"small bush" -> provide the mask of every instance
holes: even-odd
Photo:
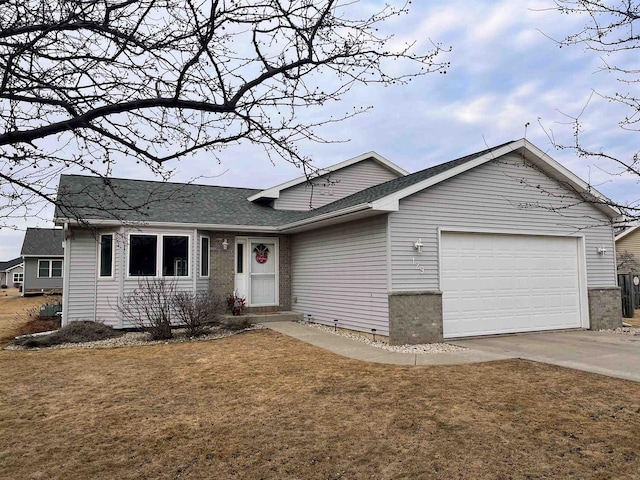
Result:
[[[47,347],[67,343],[79,343],[103,340],[119,336],[122,334],[111,327],[98,322],[88,321],[78,321],[69,324],[57,331],[48,335],[32,337],[28,337],[17,339],[14,344],[28,348]]]
[[[117,309],[124,320],[129,323],[150,334],[151,340],[166,340],[172,338],[171,321],[172,307],[176,293],[174,281],[162,278],[158,279],[150,279],[145,277],[139,280],[138,288],[127,294],[118,301]]]
[[[0,285],[0,288],[3,289],[7,289],[8,287],[9,286],[2,284],[4,285]]]
[[[180,323],[186,327],[188,336],[198,336],[205,333],[205,326],[216,325],[220,324],[221,316],[224,310],[224,300],[210,290],[206,292],[201,292],[194,294],[190,292],[179,292],[174,295],[174,306],[175,314]]]

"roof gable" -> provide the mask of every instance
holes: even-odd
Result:
[[[372,160],[397,175],[402,176],[408,175],[408,172],[375,152],[372,151],[358,156],[328,167],[322,168],[313,174],[309,176],[304,175],[270,188],[261,191],[247,198],[248,200],[253,202],[264,199],[278,199],[282,191],[317,178],[321,178],[326,175],[367,160]]]
[[[624,238],[630,234],[634,232],[639,228],[640,228],[640,225],[636,225],[626,229],[617,235],[616,234],[615,240],[616,242]]]
[[[25,234],[21,252],[21,256],[64,256],[64,251],[62,246],[63,240],[63,229],[50,229],[28,228]]]
[[[17,258],[8,261],[2,262],[0,262],[0,271],[7,271],[12,269],[22,264],[23,262],[22,258],[21,257],[17,257]]]

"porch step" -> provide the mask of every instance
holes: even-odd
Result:
[[[263,314],[255,313],[249,313],[236,316],[229,314],[223,316],[224,323],[233,323],[247,321],[254,323],[282,322],[285,321],[299,321],[303,318],[301,313],[286,311],[283,312],[267,313]]]

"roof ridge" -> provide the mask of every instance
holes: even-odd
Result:
[[[76,177],[88,179],[117,180],[116,181],[136,182],[167,185],[188,186],[186,185],[192,186],[214,188],[224,188],[240,190],[245,190],[262,191],[258,188],[246,187],[237,187],[216,185],[212,185],[197,183],[170,181],[149,180],[117,177],[107,177],[95,175],[69,174],[61,174],[60,177]]]

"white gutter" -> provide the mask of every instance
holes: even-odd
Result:
[[[278,230],[284,233],[288,230],[326,221],[364,211],[368,210],[384,212],[387,211],[396,211],[392,209],[375,209],[371,203],[364,203],[340,210],[331,212],[283,225]]]
[[[76,225],[81,227],[84,226],[113,226],[138,227],[183,228],[209,230],[220,230],[248,232],[277,232],[279,227],[269,226],[235,225],[221,224],[206,224],[186,223],[164,222],[126,221],[98,219],[82,221],[68,219],[58,218],[55,223],[63,222]]]

